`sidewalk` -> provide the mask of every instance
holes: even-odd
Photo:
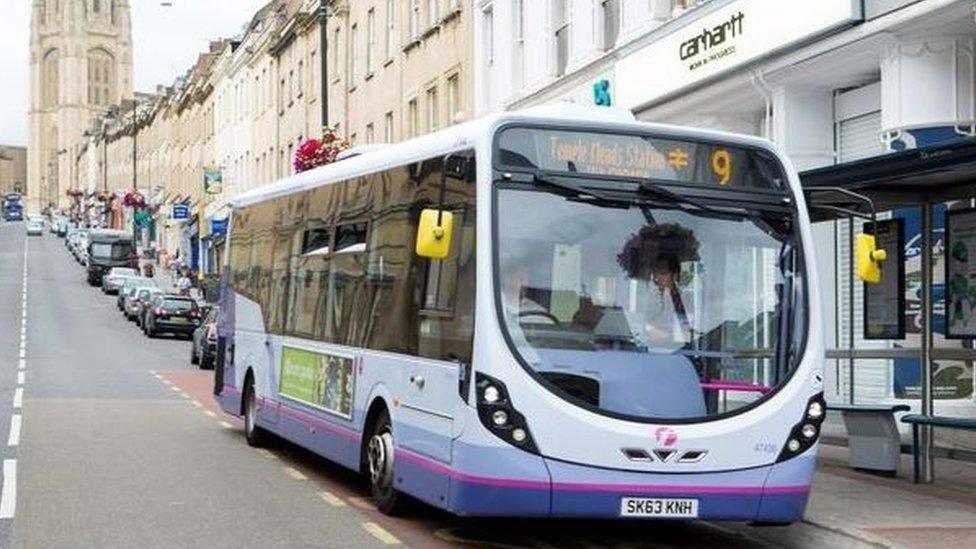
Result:
[[[854,470],[848,464],[848,449],[844,447],[822,444],[820,448],[819,466],[806,516],[806,522],[824,529],[840,532],[878,546],[924,548],[976,547],[976,463],[937,459],[935,467],[936,482],[932,484],[913,484],[911,480],[911,455],[902,455],[901,470],[897,478],[888,478]]]

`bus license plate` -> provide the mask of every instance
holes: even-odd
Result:
[[[628,497],[621,500],[621,516],[626,517],[686,518],[698,518],[698,499],[666,498],[644,498]]]

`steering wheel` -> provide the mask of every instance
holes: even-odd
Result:
[[[539,316],[544,317],[552,321],[556,326],[561,325],[560,320],[552,314],[546,311],[540,310],[531,310],[527,311],[521,311],[517,314],[519,318],[531,316]]]

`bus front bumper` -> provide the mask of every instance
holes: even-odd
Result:
[[[773,522],[792,522],[801,520],[807,503],[815,462],[812,453],[778,464],[736,471],[694,474],[669,474],[630,472],[578,465],[541,457],[513,448],[475,447],[455,440],[454,460],[450,466],[411,452],[398,450],[396,464],[398,475],[423,479],[426,486],[446,486],[448,492],[446,500],[448,510],[461,516],[514,516],[690,520],[719,520]],[[624,517],[625,501],[632,500],[694,501],[695,515]]]

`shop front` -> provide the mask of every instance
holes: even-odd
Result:
[[[651,42],[623,50],[610,78],[614,105],[627,107],[641,119],[764,136],[778,144],[802,174],[805,186],[841,186],[864,192],[878,202],[882,228],[899,260],[885,294],[868,293],[861,284],[852,282],[850,237],[864,228],[862,221],[822,217],[813,230],[824,310],[837,312],[824,319],[830,363],[825,370],[825,394],[829,403],[908,403],[914,410],[976,418],[976,392],[973,373],[976,301],[976,271],[971,280],[965,268],[970,260],[969,224],[976,226],[973,152],[976,133],[976,59],[976,34],[970,2],[964,0],[783,2],[764,0],[716,0],[695,11],[694,17],[677,19],[659,29]],[[957,455],[975,455],[976,439],[970,432],[936,432],[935,446]],[[827,434],[845,435],[838,421]],[[909,429],[902,425],[906,444]]]

